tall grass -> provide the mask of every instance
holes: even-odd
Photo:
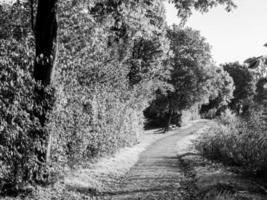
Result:
[[[239,198],[236,196],[230,193],[226,192],[222,192],[218,194],[214,199],[215,200],[236,200],[240,199],[241,200],[241,198]]]
[[[196,147],[202,154],[204,156],[211,159],[222,161],[228,164],[240,166],[250,173],[253,174],[261,175],[267,178],[267,127],[266,123],[262,118],[262,114],[261,109],[249,111],[251,112],[248,115],[241,118],[236,116],[228,110],[218,121],[220,122],[216,126],[211,128],[208,132],[199,138],[196,143]]]

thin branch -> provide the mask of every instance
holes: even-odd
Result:
[[[30,0],[30,4],[31,14],[31,27],[34,34],[35,34],[34,20],[34,11],[33,0]]]

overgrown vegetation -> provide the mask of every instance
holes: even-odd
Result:
[[[210,117],[214,117],[221,108],[227,106],[232,97],[234,89],[233,81],[229,74],[222,69],[223,68],[215,65],[210,54],[210,47],[205,38],[201,36],[199,32],[189,28],[185,29],[182,29],[177,26],[174,26],[168,30],[168,37],[170,41],[171,49],[174,55],[170,60],[172,68],[170,71],[170,78],[167,82],[173,87],[172,90],[163,91],[159,90],[156,91],[156,97],[144,112],[145,116],[150,120],[151,125],[155,124],[165,126],[167,130],[171,122],[179,126],[181,125],[183,111],[184,112],[191,109],[196,108],[198,113],[201,107],[201,114],[207,116],[213,111],[214,113]]]
[[[145,122],[149,125],[159,125],[167,131],[170,124],[180,125],[189,120],[201,117],[213,119],[217,117],[219,123],[198,141],[197,148],[206,157],[242,167],[250,173],[266,176],[267,163],[266,122],[264,118],[266,106],[266,78],[263,72],[266,67],[265,57],[248,59],[249,66],[236,63],[228,63],[221,66],[216,66],[211,56],[210,47],[206,40],[198,31],[180,26],[167,27],[163,0],[136,1],[108,0],[81,1],[69,0],[62,1],[52,0],[46,1],[31,0],[23,2],[18,1],[12,5],[0,5],[0,68],[0,189],[2,193],[16,193],[29,185],[47,184],[66,169],[73,169],[102,156],[113,154],[121,148],[137,144]],[[221,3],[228,11],[235,6],[231,0],[173,0],[183,24],[192,13],[192,9],[204,12]],[[260,69],[252,72],[250,68]]]
[[[266,121],[262,119],[262,107],[255,108],[251,108],[249,113],[242,117],[238,116],[228,109],[219,119],[218,125],[210,129],[208,133],[201,137],[197,143],[197,149],[206,157],[213,159],[222,161],[227,164],[234,165],[242,167],[245,171],[255,175],[260,175],[266,177],[267,173],[266,170],[267,162],[266,160],[267,154],[265,150],[267,145],[266,140],[267,126]]]
[[[217,126],[212,128],[202,137],[197,142],[197,147],[204,157],[221,161],[227,164],[241,167],[245,171],[252,175],[256,175],[266,179],[267,154],[265,150],[267,145],[266,140],[267,129],[266,114],[266,104],[265,73],[266,63],[264,57],[260,57],[258,61],[254,59],[253,64],[247,66],[236,63],[229,63],[224,65],[224,69],[228,72],[233,79],[235,84],[235,89],[233,94],[233,98],[230,103],[228,108],[217,118]],[[252,70],[248,68],[254,68]]]

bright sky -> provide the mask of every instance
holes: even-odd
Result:
[[[267,55],[267,48],[263,46],[267,41],[267,0],[234,0],[238,7],[232,12],[228,13],[221,7],[215,8],[208,13],[202,14],[198,13],[194,13],[185,25],[201,31],[201,35],[205,37],[212,47],[212,54],[214,59],[218,64],[220,63],[238,61],[242,63],[245,60],[250,57],[263,55]],[[176,17],[177,11],[172,5],[166,4],[168,24],[179,23],[179,19]]]

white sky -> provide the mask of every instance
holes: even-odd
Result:
[[[202,36],[206,37],[208,42],[212,45],[212,54],[215,61],[219,63],[238,61],[242,63],[245,60],[250,57],[263,55],[267,55],[267,48],[263,46],[267,41],[267,0],[235,0],[238,7],[232,12],[228,13],[221,7],[214,8],[208,13],[203,14],[198,13],[194,13],[188,21],[186,25],[198,30],[200,30]],[[179,23],[179,19],[176,17],[177,11],[172,5],[166,3],[167,17],[168,24]]]

